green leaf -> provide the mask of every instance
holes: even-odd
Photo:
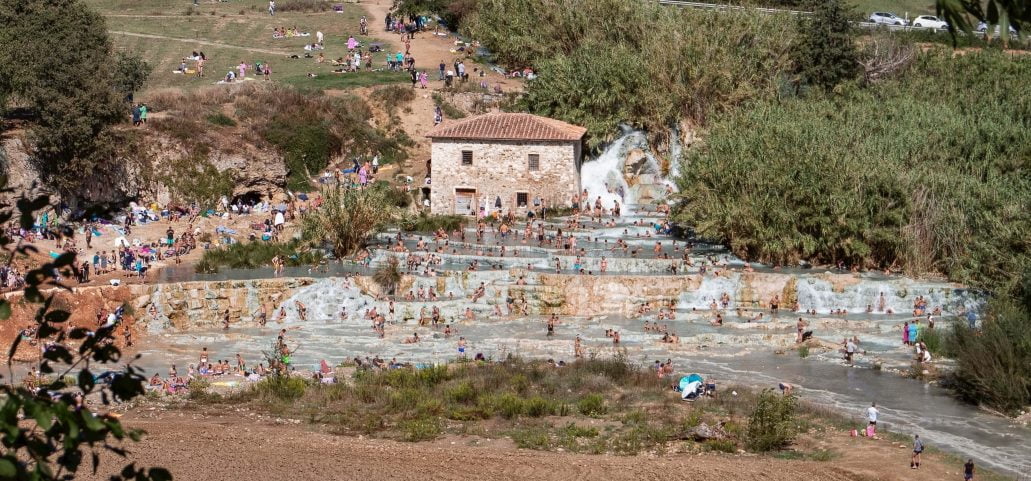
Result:
[[[153,481],[171,481],[173,478],[170,472],[163,468],[151,468],[149,471],[149,478]]]
[[[82,412],[82,417],[84,424],[86,428],[92,431],[98,431],[103,430],[105,426],[93,413],[89,411],[84,409]]]
[[[88,393],[92,391],[94,387],[95,383],[94,377],[91,372],[87,369],[82,369],[78,375],[78,385],[84,393]]]
[[[14,478],[16,474],[16,467],[15,463],[11,460],[7,458],[0,458],[0,478],[9,479]]]
[[[46,322],[57,323],[62,323],[68,320],[71,314],[66,311],[57,310],[49,312],[45,315]]]
[[[7,320],[11,315],[12,311],[10,302],[6,300],[0,300],[0,320]]]
[[[50,411],[37,404],[33,403],[25,406],[26,410],[43,430],[49,430],[52,425],[52,419],[53,417]]]

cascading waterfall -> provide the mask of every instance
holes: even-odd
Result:
[[[595,159],[584,163],[581,170],[582,187],[588,192],[588,202],[593,205],[594,200],[600,197],[604,208],[611,209],[618,200],[621,206],[636,204],[641,199],[643,186],[639,183],[632,185],[628,182],[625,173],[629,154],[635,150],[643,153],[645,164],[639,173],[650,175],[654,180],[661,176],[659,164],[652,154],[645,132],[624,128],[622,135],[606,147],[604,151]]]
[[[361,320],[365,310],[379,305],[374,298],[361,292],[359,288],[346,279],[336,279],[322,280],[300,289],[292,296],[285,301],[281,305],[286,315],[283,322],[288,324],[307,321],[324,322],[367,323]],[[297,301],[304,305],[307,312],[305,321],[301,321],[298,310]],[[343,318],[340,313],[347,313]]]

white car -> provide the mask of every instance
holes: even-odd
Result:
[[[987,30],[988,25],[983,21],[978,24],[976,29],[978,32],[985,33]],[[1008,27],[1010,35],[1016,35],[1017,33],[1016,29],[1012,25]],[[997,37],[1000,33],[1000,25],[995,25],[994,34]]]
[[[906,20],[891,13],[883,12],[873,12],[869,18],[869,22],[879,24],[902,26],[906,26]]]
[[[912,24],[914,27],[918,27],[938,29],[948,29],[949,25],[944,21],[935,16],[927,15],[922,15],[913,20]]]

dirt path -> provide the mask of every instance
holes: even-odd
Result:
[[[132,412],[124,418],[127,425],[149,432],[142,442],[132,446],[129,460],[147,466],[170,467],[176,480],[212,481],[246,479],[260,472],[259,479],[323,480],[327,479],[398,480],[430,480],[475,479],[484,481],[522,479],[559,480],[603,479],[608,480],[680,480],[685,479],[728,480],[757,479],[773,481],[824,480],[924,480],[961,479],[959,469],[928,456],[919,472],[908,469],[908,450],[884,441],[852,440],[839,433],[830,440],[843,455],[831,461],[792,461],[746,455],[703,454],[631,457],[542,452],[514,448],[510,441],[454,437],[426,443],[407,443],[330,435],[309,430],[304,425],[276,424],[244,418],[239,412],[217,417],[182,411],[159,412],[142,419]],[[109,456],[99,475],[81,479],[105,479],[104,473],[122,465],[120,460]]]
[[[425,174],[425,162],[430,156],[430,143],[425,136],[434,126],[433,122],[435,101],[431,98],[434,92],[442,92],[443,82],[438,80],[438,66],[441,61],[450,66],[455,60],[464,56],[464,52],[452,52],[456,38],[452,36],[443,37],[435,35],[431,32],[420,32],[411,43],[410,53],[415,59],[417,69],[428,74],[430,81],[427,89],[417,88],[415,100],[409,104],[407,111],[398,112],[401,127],[417,144],[410,152],[410,157],[405,170],[418,183],[422,181]],[[366,11],[369,23],[369,35],[376,40],[399,46],[403,45],[399,35],[383,29],[383,20],[393,4],[393,0],[377,0],[360,4]],[[504,91],[521,90],[523,85],[520,80],[509,79],[493,71],[486,70],[486,80],[490,86],[500,85]],[[480,78],[474,75],[473,68],[480,69],[483,65],[466,62],[470,77],[469,82],[479,83]]]
[[[109,30],[108,33],[112,34],[136,37],[177,41],[186,43],[236,49],[244,50],[258,53],[262,53],[274,55],[289,55],[289,52],[281,50],[275,50],[255,48],[229,44],[199,39],[193,39],[173,37],[151,34],[146,34],[113,30]]]

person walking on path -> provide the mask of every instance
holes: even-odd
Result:
[[[911,460],[911,469],[919,469],[920,463],[920,458],[921,454],[925,447],[923,442],[918,435],[914,435],[913,454]]]
[[[268,9],[270,16],[274,16],[276,7],[275,2],[275,0],[270,0]]]
[[[964,466],[964,481],[972,481],[974,478],[974,474],[975,468],[974,463],[972,459],[968,459]]]

